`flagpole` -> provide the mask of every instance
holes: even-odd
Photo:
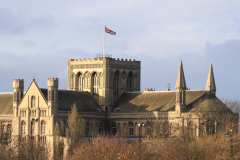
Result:
[[[105,57],[105,24],[104,26],[104,32],[103,45],[103,57]]]

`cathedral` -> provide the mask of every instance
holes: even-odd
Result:
[[[160,91],[156,91],[152,88],[145,88],[143,92],[140,91],[141,62],[133,59],[123,59],[113,58],[109,55],[102,56],[98,55],[97,58],[79,59],[68,59],[68,88],[65,90],[58,89],[59,78],[47,78],[47,88],[39,88],[35,77],[24,93],[24,79],[13,79],[13,93],[0,93],[0,125],[1,130],[8,133],[13,137],[30,138],[45,142],[53,142],[54,130],[54,125],[58,122],[62,121],[67,126],[68,113],[71,111],[71,105],[76,104],[79,116],[84,119],[85,127],[84,131],[87,138],[104,132],[133,140],[139,137],[145,137],[157,132],[163,136],[175,136],[179,131],[175,128],[191,128],[191,136],[200,137],[207,133],[216,133],[221,127],[221,120],[217,120],[212,118],[211,125],[206,125],[206,121],[210,121],[206,113],[220,111],[228,113],[232,112],[216,96],[216,88],[212,64],[210,67],[205,89],[201,90],[191,90],[187,87],[185,79],[182,61],[180,61],[176,83],[175,90]]]

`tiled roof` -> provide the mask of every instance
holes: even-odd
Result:
[[[194,111],[207,112],[231,112],[231,111],[222,101],[218,99],[215,95],[208,92],[205,94],[200,98],[190,104],[189,105],[189,111],[196,112]]]
[[[114,109],[119,108],[119,112],[138,112],[159,111],[173,111],[175,110],[176,98],[176,92],[174,91],[158,92],[154,91],[152,92],[124,93],[117,104],[115,105]],[[186,105],[190,105],[205,94],[207,93],[207,91],[203,91],[199,90],[200,91],[186,91]]]
[[[13,93],[1,93],[0,96],[0,114],[13,114],[13,107],[12,109],[13,105]]]
[[[76,101],[76,104],[78,111],[87,112],[99,112],[98,108],[100,109],[99,105],[97,103],[89,92],[84,91],[80,91],[62,90],[58,90],[58,107],[59,111],[70,111],[72,106]],[[47,89],[40,89],[47,101],[48,96],[47,95]]]

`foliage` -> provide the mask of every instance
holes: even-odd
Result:
[[[196,139],[192,138],[180,137],[155,139],[148,136],[148,140],[143,141],[137,141],[133,143],[126,142],[128,140],[121,139],[114,137],[106,137],[108,136],[94,138],[90,141],[86,140],[81,141],[81,144],[73,150],[73,154],[68,156],[68,159],[74,160],[83,159],[88,159],[92,160],[97,159],[111,160],[140,159],[147,159],[151,160],[164,159],[169,160],[176,159],[187,160],[191,159],[198,160],[212,159],[210,160],[219,159],[229,159],[230,155],[230,149],[232,145],[233,151],[233,158],[238,159],[240,158],[240,138],[237,134],[233,136],[233,143],[229,143],[226,139],[224,134],[220,134],[216,137],[210,136],[206,136],[203,138]]]
[[[66,132],[67,136],[70,140],[69,145],[69,152],[72,153],[74,148],[76,147],[85,136],[84,134],[84,130],[85,124],[84,119],[79,116],[78,115],[76,104],[77,103],[74,103],[71,109],[71,113],[68,114],[68,127]]]

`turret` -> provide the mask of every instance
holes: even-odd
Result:
[[[16,117],[18,116],[18,107],[20,102],[23,97],[24,85],[24,80],[22,79],[13,79],[13,116]]]
[[[177,79],[175,89],[176,87],[176,105],[175,110],[177,115],[180,116],[181,112],[184,112],[186,108],[185,99],[186,99],[185,94],[186,88],[187,90],[186,85],[185,78],[183,68],[182,61],[180,61],[179,69]]]
[[[215,95],[216,93],[216,88],[214,76],[212,64],[210,66],[208,77],[206,86],[206,90],[209,91]]]
[[[57,114],[58,102],[58,78],[48,78],[48,106],[51,107],[51,111],[50,115],[55,114]]]

